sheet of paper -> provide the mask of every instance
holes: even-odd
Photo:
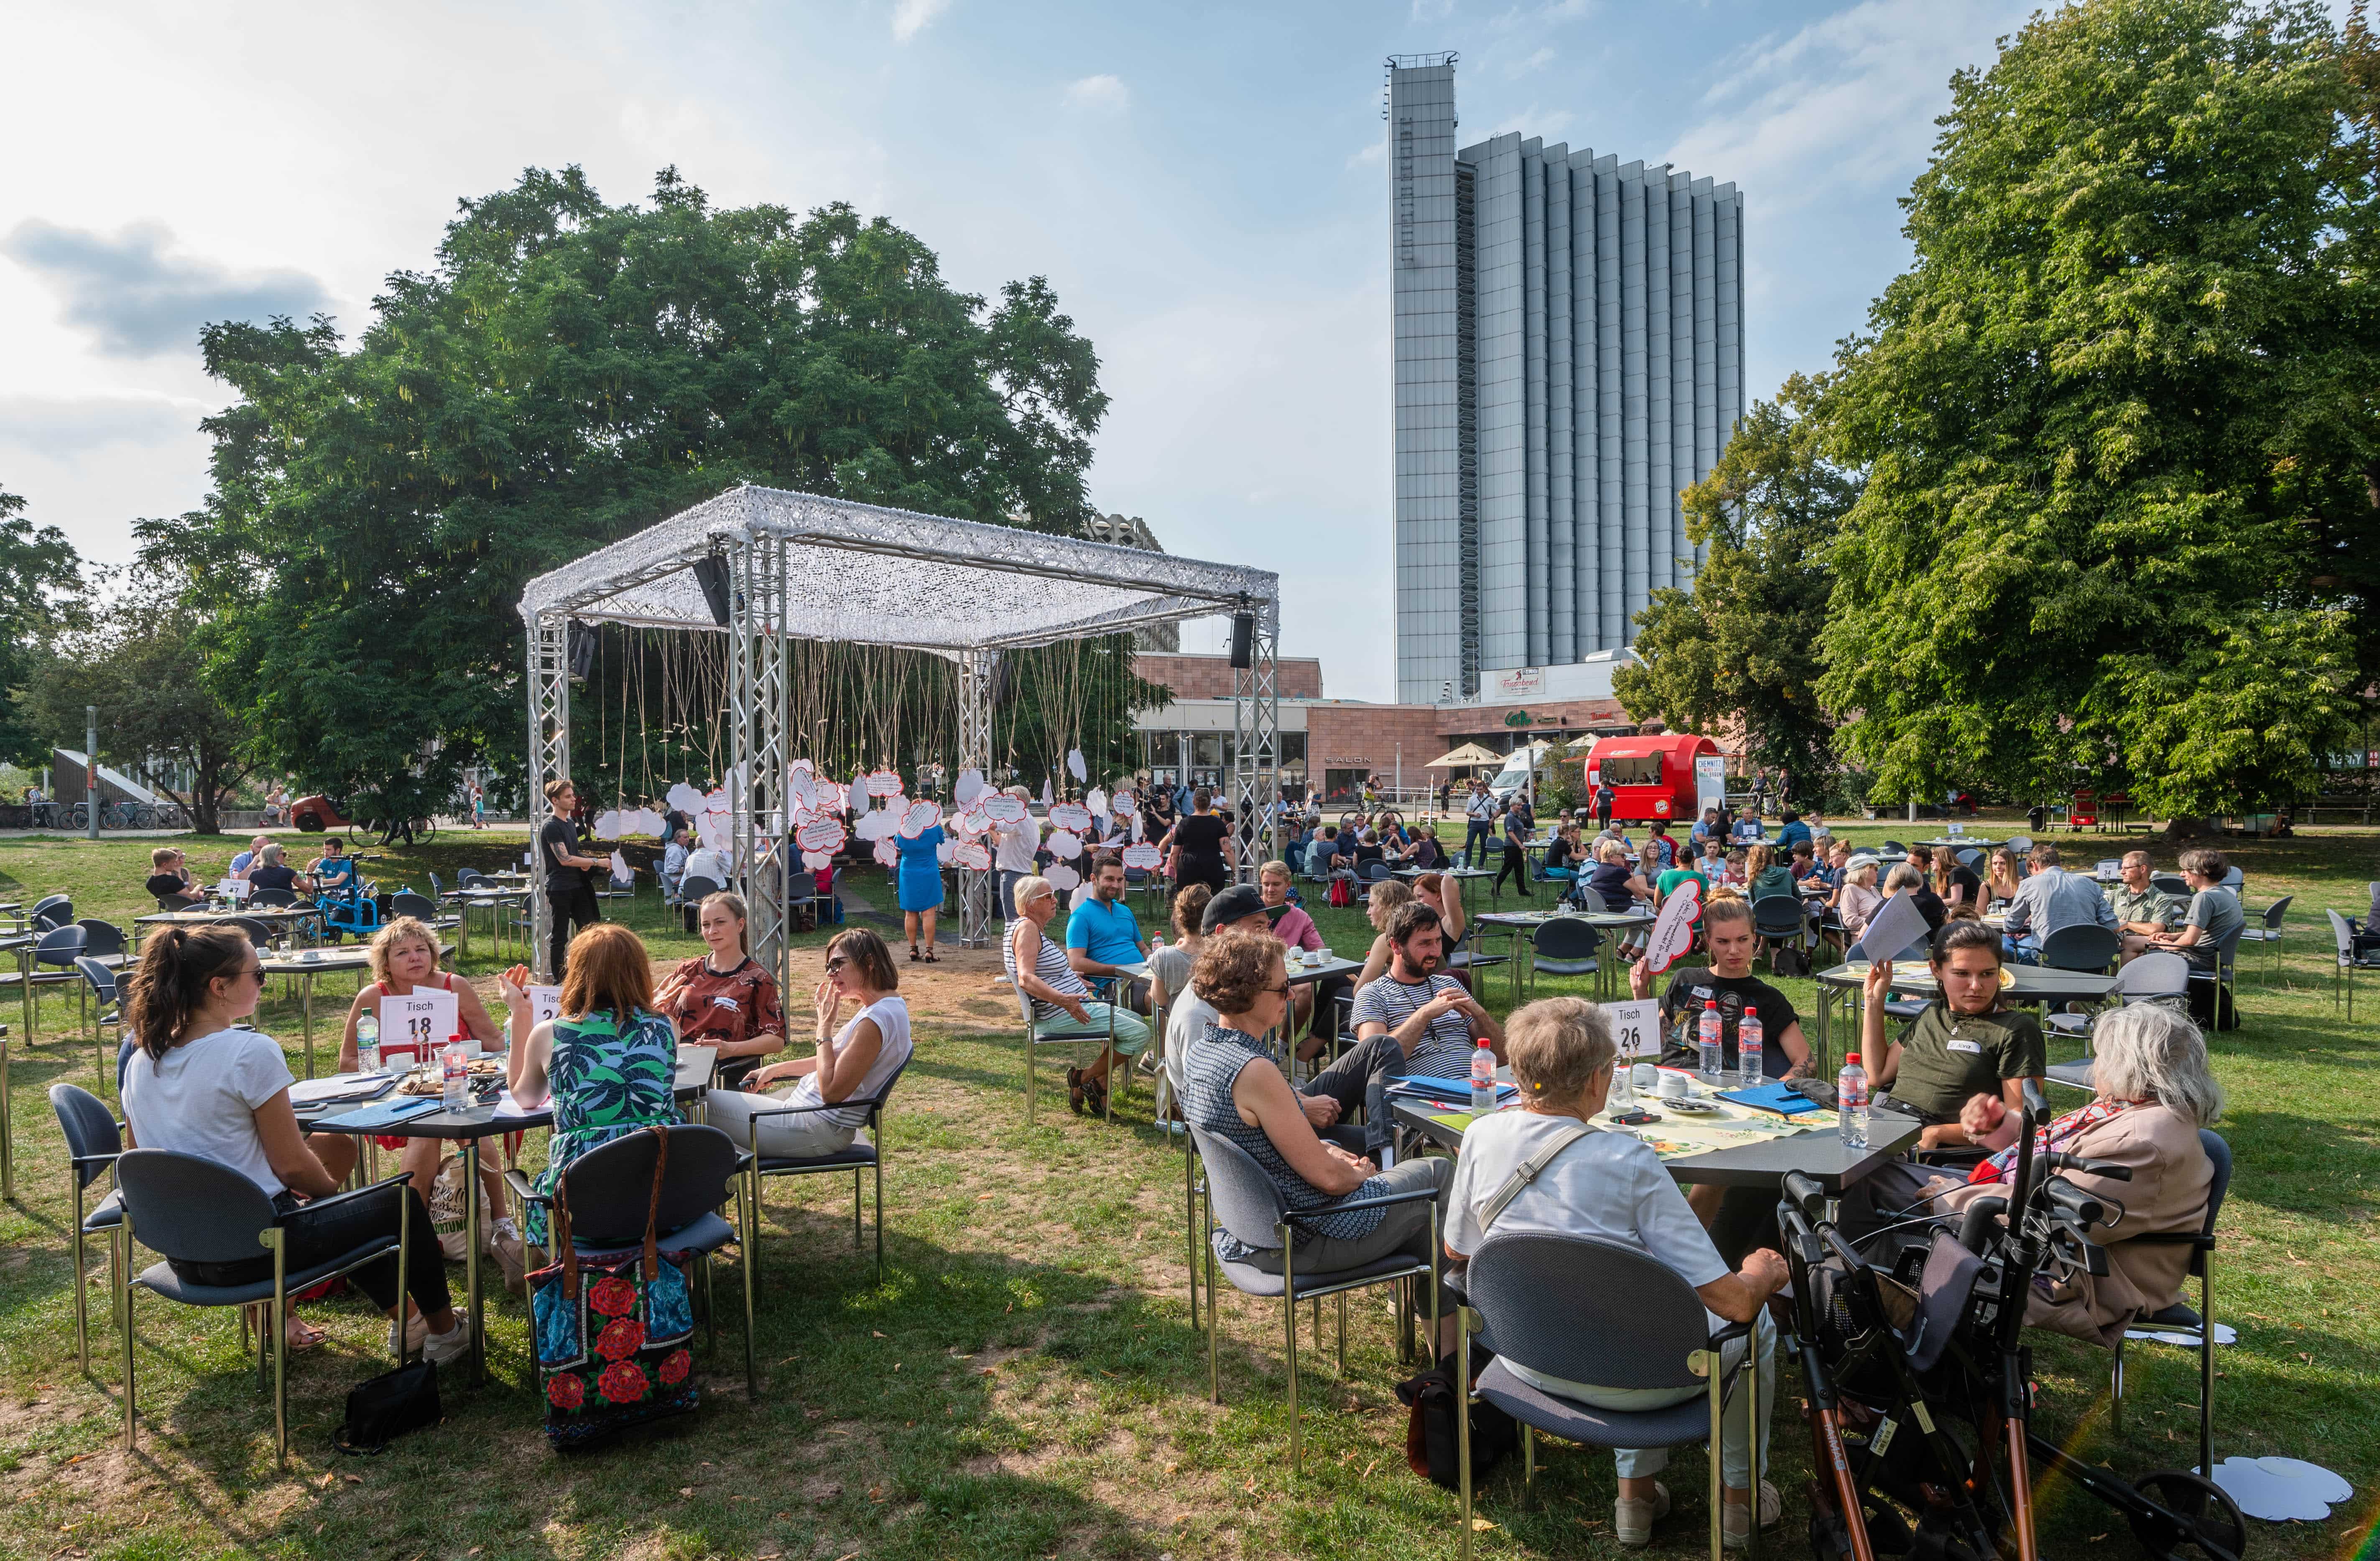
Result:
[[[1892,959],[1904,950],[1929,938],[1925,916],[1910,895],[1903,893],[1889,897],[1874,915],[1859,941],[1872,961]]]
[[[1610,1021],[1619,1057],[1624,1059],[1657,1056],[1660,1049],[1661,1028],[1658,999],[1647,998],[1602,1005]]]

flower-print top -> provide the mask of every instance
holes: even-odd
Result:
[[[546,1167],[534,1180],[538,1192],[550,1195],[564,1168],[578,1156],[604,1144],[655,1123],[674,1123],[680,1119],[674,1097],[677,1039],[670,1019],[640,1009],[624,1025],[613,1012],[598,1012],[553,1020],[549,1076],[553,1119]],[[545,1209],[533,1204],[528,1209],[527,1240],[542,1247],[547,1241]]]

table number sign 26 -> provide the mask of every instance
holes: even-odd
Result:
[[[1602,1005],[1609,1020],[1619,1058],[1622,1059],[1657,1056],[1660,1049],[1660,1019],[1658,999],[1647,998]]]

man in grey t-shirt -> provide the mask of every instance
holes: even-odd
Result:
[[[2195,848],[2182,853],[2179,865],[2193,894],[2180,927],[2149,938],[2149,947],[2180,952],[2199,973],[2216,972],[2220,945],[2245,927],[2245,914],[2236,897],[2221,884],[2228,869],[2222,853],[2212,848]]]
[[[1466,1079],[1475,1041],[1484,1037],[1501,1061],[1503,1029],[1458,980],[1439,973],[1443,964],[1443,933],[1437,911],[1416,901],[1400,908],[1389,929],[1390,958],[1388,973],[1358,991],[1352,1014],[1359,1043],[1313,1081],[1306,1093],[1336,1100],[1344,1113],[1362,1103],[1367,1150],[1389,1144],[1393,1127],[1385,1091],[1391,1081],[1408,1076]]]

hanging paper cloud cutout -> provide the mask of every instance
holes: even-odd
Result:
[[[846,811],[856,816],[866,811],[869,805],[866,775],[855,775],[846,791]]]
[[[1063,891],[1078,887],[1081,881],[1080,875],[1072,867],[1061,861],[1050,865],[1044,872],[1043,877],[1054,889]]]
[[[672,785],[663,798],[672,809],[691,816],[704,812],[705,801],[702,793],[685,781],[680,781]]]
[[[1078,781],[1084,780],[1087,775],[1084,757],[1079,749],[1070,749],[1065,757],[1065,763],[1069,773]]]
[[[617,839],[620,831],[621,815],[617,810],[607,810],[596,816],[592,826],[595,836],[600,839]]]
[[[796,842],[807,852],[830,853],[838,849],[846,841],[846,832],[840,819],[828,817],[812,820],[801,826],[795,832]]]
[[[832,865],[832,856],[827,853],[805,851],[800,857],[805,866],[813,872],[824,871]]]
[[[1152,870],[1160,866],[1162,860],[1161,853],[1154,844],[1139,843],[1127,846],[1121,854],[1123,865],[1132,868]]]
[[[874,841],[880,841],[888,839],[897,831],[898,820],[889,810],[871,810],[862,813],[851,831],[860,839]]]
[[[1129,830],[1130,838],[1136,842],[1145,839],[1145,816],[1136,812],[1132,816]]]
[[[1105,817],[1109,811],[1109,804],[1106,793],[1101,789],[1094,787],[1086,793],[1085,805],[1094,816]]]
[[[960,805],[965,806],[974,802],[987,788],[983,774],[979,769],[969,768],[961,770],[955,783],[953,797]]]
[[[865,779],[866,788],[869,794],[881,797],[890,797],[903,795],[905,789],[902,778],[895,770],[880,769],[868,773]]]
[[[1080,804],[1066,803],[1054,805],[1050,809],[1049,817],[1052,824],[1061,829],[1079,833],[1089,829],[1093,821],[1093,812]]]
[[[1135,792],[1126,789],[1116,792],[1113,800],[1113,805],[1116,808],[1125,810],[1136,810],[1139,802]]]
[[[1698,879],[1687,878],[1665,902],[1649,936],[1645,955],[1653,973],[1664,972],[1691,947],[1693,919],[1699,906],[1701,887]]]
[[[953,862],[956,848],[956,842],[946,840],[938,844],[936,851],[938,863],[946,865]]]
[[[942,813],[939,804],[929,799],[921,799],[911,803],[902,814],[899,832],[905,838],[917,839],[941,821]]]
[[[1004,793],[997,793],[984,799],[983,812],[990,818],[1000,823],[1014,824],[1024,822],[1030,815],[1026,801]]]
[[[1048,848],[1054,857],[1070,860],[1078,856],[1082,850],[1082,841],[1078,836],[1069,830],[1060,829],[1051,832],[1046,843]]]
[[[874,851],[874,859],[880,865],[889,868],[897,868],[899,862],[898,847],[891,838],[881,838],[877,840]]]
[[[980,871],[989,869],[992,864],[991,852],[978,841],[963,841],[955,843],[951,859],[959,866]]]

